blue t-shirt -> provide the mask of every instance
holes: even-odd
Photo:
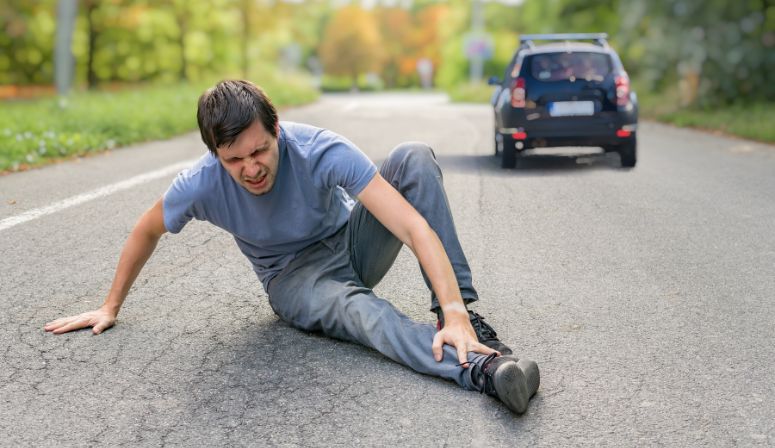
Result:
[[[278,140],[279,160],[275,183],[271,191],[261,196],[253,195],[233,180],[217,158],[208,152],[193,167],[178,174],[165,194],[163,200],[164,225],[169,232],[178,233],[193,218],[207,221],[231,233],[241,251],[250,261],[265,289],[273,277],[289,263],[302,249],[335,233],[347,222],[354,202],[351,198],[357,196],[370,181],[377,171],[373,162],[351,142],[331,131],[297,123],[281,122]]]

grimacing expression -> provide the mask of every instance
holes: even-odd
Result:
[[[217,148],[217,155],[222,165],[234,180],[249,192],[255,195],[262,195],[268,193],[274,185],[276,178],[279,161],[279,150],[277,138],[273,137],[264,127],[262,123],[257,120],[249,127],[240,133],[231,145],[225,145]],[[279,128],[275,131],[279,136]]]

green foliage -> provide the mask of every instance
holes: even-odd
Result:
[[[243,0],[213,0],[198,2],[179,0],[161,0],[153,2],[146,0],[80,0],[72,47],[76,62],[76,84],[87,83],[90,60],[96,83],[192,80],[196,82],[226,73],[249,73],[253,66],[277,63],[279,49],[301,36],[309,43],[308,33],[317,17],[310,12],[320,12],[320,5],[291,5]],[[25,1],[8,0],[0,5],[0,64],[0,85],[53,84],[53,48],[56,26],[56,0]],[[90,56],[90,44],[94,50]]]
[[[50,81],[53,73],[53,37],[55,30],[55,21],[51,13],[56,8],[56,2],[52,0],[29,2],[22,0],[7,0],[0,3],[0,62],[0,84],[15,83],[41,83]]]
[[[382,62],[382,42],[377,23],[373,15],[357,6],[347,6],[336,13],[326,28],[320,48],[320,56],[326,72],[336,75],[351,77],[353,87],[356,87],[359,75],[366,72],[379,69]]]
[[[442,60],[436,74],[436,84],[443,88],[448,89],[453,87],[468,80],[468,63],[465,57],[463,49],[463,30],[465,30],[470,20],[468,13],[468,8],[461,6],[459,2],[453,4],[450,11],[445,26],[440,30],[442,42],[445,42],[441,50],[441,54]]]
[[[194,84],[158,85],[111,92],[87,92],[75,94],[61,101],[53,98],[31,101],[5,102],[0,111],[0,171],[22,169],[27,166],[44,164],[63,157],[81,155],[141,141],[167,138],[196,128],[196,107],[198,96],[211,84],[200,83]],[[318,96],[307,78],[296,76],[277,77],[265,79],[260,83],[278,107],[304,103],[313,100]]]
[[[359,76],[356,85],[354,86],[351,78],[338,76],[324,75],[321,82],[321,90],[324,92],[336,93],[341,92],[349,92],[355,90],[363,92],[382,90],[383,86],[384,85],[369,81],[366,76]]]
[[[463,37],[459,35],[449,39],[442,50],[442,64],[437,73],[436,78],[436,84],[443,88],[448,89],[468,81],[468,63],[463,52]]]
[[[624,48],[625,63],[631,71],[646,81],[651,89],[663,91],[677,86],[682,105],[717,106],[743,101],[771,101],[775,98],[775,6],[764,0],[731,2],[724,0],[659,0],[651,2],[641,2],[637,0],[621,0],[622,22],[621,44]]]
[[[449,90],[454,98],[478,98],[478,86],[468,86],[469,65],[463,51],[464,37],[471,27],[472,0],[414,0],[406,10],[387,2],[367,12],[368,20],[351,19],[333,22],[349,8],[338,8],[331,1],[309,0],[300,3],[275,0],[211,0],[200,2],[181,0],[81,0],[72,48],[76,58],[76,84],[85,85],[88,79],[104,86],[134,82],[197,82],[226,74],[232,77],[268,77],[279,66],[316,67],[311,61],[326,55],[336,60],[328,64],[323,86],[341,90],[335,72],[358,80],[365,71],[377,70],[388,88],[417,85],[416,61],[421,57],[433,60],[436,85]],[[521,5],[508,5],[495,1],[482,1],[486,29],[494,42],[494,57],[485,63],[485,76],[502,76],[521,34],[560,32],[608,32],[632,79],[638,83],[638,92],[671,99],[671,107],[657,106],[672,113],[684,107],[694,112],[738,103],[763,102],[769,105],[775,98],[775,5],[771,0],[525,0]],[[0,85],[53,84],[53,53],[57,0],[4,0],[0,4]],[[367,47],[367,51],[356,52],[351,65],[341,61],[355,47]],[[41,152],[56,151],[53,139]],[[11,126],[0,121],[0,133]],[[337,33],[340,44],[329,45]],[[30,155],[30,147],[24,146],[23,157]],[[370,82],[367,88],[378,88],[380,83]],[[346,36],[355,28],[358,35]],[[92,146],[106,146],[104,140]]]

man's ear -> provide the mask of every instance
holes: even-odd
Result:
[[[279,139],[280,133],[279,118],[275,125],[275,134]]]

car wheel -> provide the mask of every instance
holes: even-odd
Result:
[[[635,166],[637,161],[637,146],[636,139],[634,136],[631,140],[621,145],[618,150],[620,156],[621,162],[621,166],[624,168],[631,168]]]
[[[515,145],[515,140],[509,135],[502,135],[502,144],[501,163],[501,167],[510,169],[515,167],[517,162],[517,151]]]

